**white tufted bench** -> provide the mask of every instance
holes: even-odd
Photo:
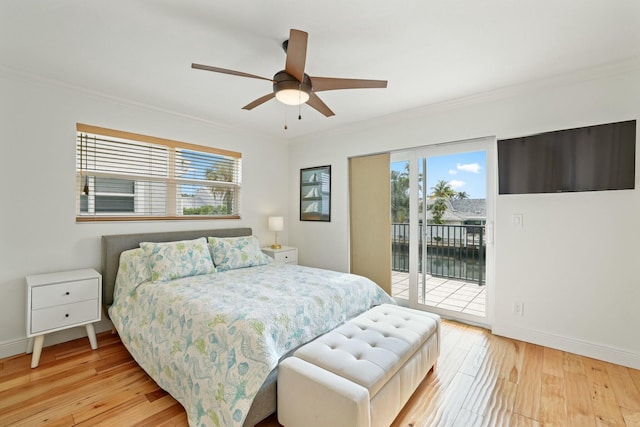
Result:
[[[440,352],[440,317],[433,314],[388,304],[373,308],[297,350],[292,357],[284,360],[279,366],[277,387],[278,421],[286,427],[352,427],[389,426],[434,364]]]

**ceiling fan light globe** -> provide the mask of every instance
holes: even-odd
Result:
[[[307,92],[296,89],[282,89],[275,93],[275,97],[281,102],[287,105],[299,105],[305,103],[309,100],[309,95]]]

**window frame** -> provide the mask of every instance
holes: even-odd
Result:
[[[75,210],[76,222],[131,221],[168,221],[232,219],[240,219],[241,215],[240,206],[240,200],[242,184],[242,154],[238,152],[193,144],[156,137],[84,124],[76,123],[76,185]],[[122,140],[146,144],[162,150],[166,149],[167,155],[167,175],[159,177],[153,176],[148,180],[135,178],[124,172],[114,171],[106,174],[95,170],[91,172],[87,167],[83,167],[82,163],[87,161],[87,147],[84,148],[84,161],[81,134],[88,134],[106,138],[115,138],[112,142],[123,142],[117,140]],[[138,209],[138,200],[136,196],[139,186],[147,182],[160,182],[165,188],[164,193],[165,215],[137,213],[95,212],[95,196],[119,196],[121,193],[95,192],[95,178],[102,178],[129,179],[133,181],[134,210]],[[232,214],[202,215],[195,214],[181,215],[177,213],[176,200],[181,196],[176,192],[180,185],[196,185],[203,186],[203,182],[214,184],[218,188],[230,188],[233,195],[232,208]],[[175,164],[181,150],[196,152],[200,155],[212,155],[224,157],[226,161],[233,165],[233,177],[231,182],[184,178],[175,175],[176,171]],[[87,211],[82,212],[81,201],[85,184],[89,184],[90,195],[86,203]],[[94,198],[93,207],[90,196]]]

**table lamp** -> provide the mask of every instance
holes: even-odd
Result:
[[[273,249],[280,249],[281,247],[277,240],[278,232],[283,230],[284,222],[283,217],[279,216],[268,217],[268,230],[275,232],[275,243],[270,247]]]

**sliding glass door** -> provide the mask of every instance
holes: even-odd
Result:
[[[393,153],[390,161],[392,237],[392,295],[402,304],[439,313],[450,318],[486,325],[490,324],[490,297],[492,293],[493,267],[493,228],[495,180],[494,168],[495,138],[486,138],[477,140],[429,146]]]

